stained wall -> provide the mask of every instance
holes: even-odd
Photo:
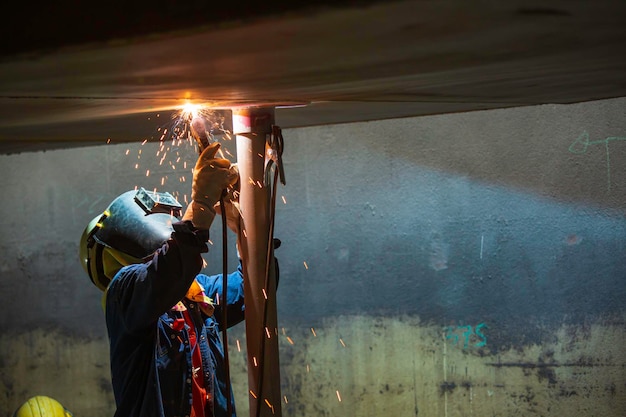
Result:
[[[286,186],[278,189],[276,236],[284,243],[277,253],[281,267],[278,305],[284,415],[362,416],[381,415],[424,416],[562,416],[623,416],[626,411],[625,331],[626,264],[624,254],[626,243],[626,102],[624,98],[569,105],[553,105],[284,130]],[[125,144],[0,156],[2,179],[0,285],[1,306],[0,415],[8,415],[31,395],[48,395],[59,400],[77,415],[106,416],[114,411],[108,368],[108,349],[99,291],[89,283],[78,261],[78,241],[85,225],[118,194],[137,185],[172,192],[182,200],[188,195],[195,150],[187,144],[140,144]],[[240,415],[248,414],[244,327],[240,325],[231,330],[231,369]],[[220,225],[215,225],[206,273],[221,271]]]

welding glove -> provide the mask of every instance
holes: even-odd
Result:
[[[242,220],[239,202],[240,186],[238,179],[237,182],[228,188],[223,200],[225,208],[224,210],[226,217],[228,227],[234,232],[236,236],[239,236],[241,222]],[[224,215],[221,204],[217,203],[214,205],[214,209],[218,215]],[[236,163],[231,166],[232,170],[238,173],[238,169]]]
[[[214,205],[220,198],[223,192],[230,186],[236,183],[238,179],[238,172],[236,168],[232,168],[229,160],[214,157],[221,145],[217,142],[208,146],[199,157],[193,172],[193,178],[191,198],[192,199],[183,216],[182,221],[190,220],[197,229],[209,230],[216,213],[214,209]]]

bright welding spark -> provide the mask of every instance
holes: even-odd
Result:
[[[285,196],[284,195],[282,196],[281,197],[284,204],[287,204]]]
[[[268,328],[269,327],[265,327],[265,331],[268,339],[272,338],[271,337],[271,334]]]
[[[258,366],[256,357],[253,357],[253,363],[256,368]]]
[[[309,269],[308,265],[306,261],[303,262],[305,269],[309,270],[307,269]]]
[[[236,342],[237,348],[239,353],[240,351],[241,353],[241,347],[239,339],[237,339]]]
[[[267,293],[264,287],[262,290],[263,295],[266,300],[268,299]]]
[[[148,140],[146,139],[142,142],[141,146],[142,144],[142,146],[146,144]]]
[[[150,172],[149,168],[146,172],[146,176],[147,178],[150,174]]]
[[[270,402],[269,403],[268,399],[266,399],[264,400],[267,405],[272,411],[273,414],[274,410],[274,409]]]
[[[336,394],[339,402],[343,401],[342,400],[340,394],[338,390],[336,390]]]
[[[342,339],[340,338],[339,340],[343,347],[344,347],[345,349],[346,345]]]
[[[257,399],[257,397],[255,393],[251,390],[249,390],[249,392],[252,396],[253,397],[256,399]]]
[[[286,396],[284,394],[283,399],[286,405],[287,403],[288,405],[288,400]]]
[[[311,327],[310,329],[314,337],[318,337],[317,336],[315,329]]]
[[[181,117],[185,120],[191,121],[191,119],[192,119],[198,115],[202,108],[202,106],[200,105],[188,102],[183,105],[181,109]]]
[[[129,155],[130,151],[130,149],[127,149],[125,153],[125,155]]]
[[[107,144],[108,144],[112,141],[111,140],[109,137],[107,140]]]
[[[295,344],[292,339],[288,336],[286,338],[288,342],[292,345],[293,345]]]

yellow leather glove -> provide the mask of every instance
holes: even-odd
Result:
[[[241,214],[239,202],[239,181],[238,181],[226,190],[227,192],[223,199],[228,228],[231,229],[238,237],[241,227]],[[219,203],[214,204],[214,209],[218,215],[224,215],[222,212],[222,208]],[[233,164],[231,168],[238,173],[238,169],[236,164]]]
[[[208,146],[199,157],[193,172],[193,178],[191,198],[192,199],[183,216],[182,220],[190,220],[195,228],[208,230],[212,223],[216,213],[213,207],[224,191],[230,186],[236,183],[239,177],[237,169],[232,167],[230,161],[220,158],[214,158],[221,145],[217,142]]]

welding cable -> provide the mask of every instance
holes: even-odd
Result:
[[[279,127],[273,125],[272,140],[272,145],[278,143],[276,151],[278,154],[275,159],[269,161],[265,169],[265,184],[268,190],[270,196],[269,219],[269,228],[266,259],[264,288],[266,295],[268,293],[271,265],[274,258],[273,254],[274,250],[274,230],[275,222],[276,190],[279,177],[281,177],[281,181],[284,185],[284,174],[282,174],[281,158],[283,149],[283,139],[281,131]],[[263,331],[261,334],[261,348],[259,368],[260,374],[256,409],[256,416],[260,417],[261,400],[263,396],[263,381],[266,343]],[[267,295],[264,302],[263,317],[263,329],[268,332],[267,326],[268,300]],[[273,178],[269,188],[270,178],[273,167]]]
[[[224,367],[226,387],[227,412],[227,416],[231,417],[233,413],[229,358],[228,341],[227,331],[228,327],[228,316],[227,312],[228,304],[227,300],[228,292],[228,262],[227,239],[227,221],[226,208],[224,202],[224,198],[228,192],[224,189],[219,199],[221,211],[222,235],[222,291],[220,303],[222,311],[222,345],[224,357]],[[190,120],[189,131],[197,142],[200,155],[213,141],[213,135],[206,131],[204,119],[198,117]]]
[[[231,385],[230,376],[229,356],[228,347],[228,337],[227,333],[228,325],[227,309],[228,273],[227,228],[226,208],[224,202],[224,192],[220,198],[219,203],[221,208],[222,236],[222,291],[220,303],[222,307],[222,341],[224,356],[224,363],[226,387],[227,412],[227,416],[231,417],[233,412],[232,407]]]

